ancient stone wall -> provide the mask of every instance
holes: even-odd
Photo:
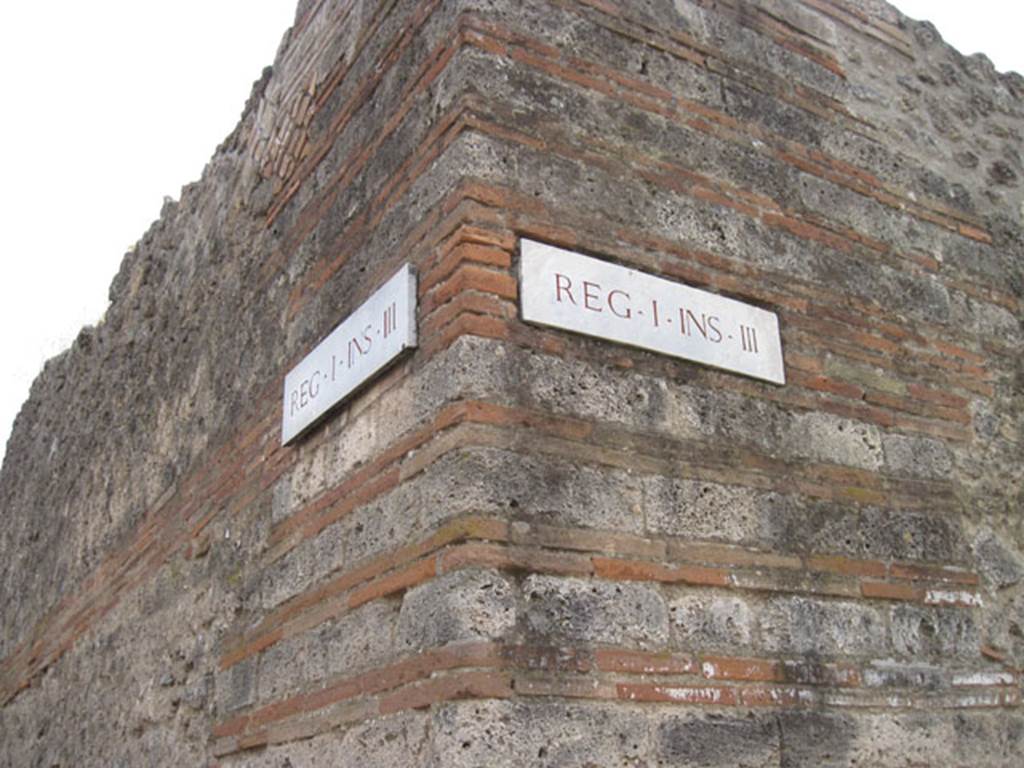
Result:
[[[1018,766],[1024,747],[1020,668],[1024,665],[1024,463],[1022,78],[950,50],[933,30],[874,0],[303,0],[273,66],[256,85],[240,124],[204,171],[125,258],[104,321],[45,367],[16,423],[0,477],[0,765],[23,766],[577,766]],[[518,306],[520,239],[541,241],[732,297],[779,315],[787,384],[777,386],[650,352],[523,323]],[[419,346],[299,441],[281,446],[281,390],[287,371],[407,260],[419,272]]]

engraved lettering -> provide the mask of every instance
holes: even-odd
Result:
[[[287,444],[327,414],[331,407],[347,398],[362,382],[377,374],[403,351],[416,345],[415,313],[416,309],[415,276],[409,265],[405,265],[339,325],[286,376],[283,397],[282,420],[282,443]]]
[[[701,312],[701,319],[698,321],[696,316],[691,310],[686,310],[686,321],[692,321],[690,327],[695,325],[703,338],[707,340],[708,336],[706,326],[706,315]],[[686,333],[686,335],[690,335],[690,331],[688,326]]]
[[[383,316],[383,336],[386,340],[390,334],[396,330],[397,326],[397,308],[394,302],[385,309]]]
[[[743,351],[756,354],[758,353],[758,348],[756,328],[740,325],[741,343]]]
[[[713,315],[707,317],[707,322],[709,333],[714,335],[709,336],[709,341],[716,344],[722,341],[723,336],[718,324],[720,320],[717,316]]]
[[[609,292],[607,302],[610,310],[615,316],[629,320],[632,316],[632,312],[631,307],[627,304],[624,310],[617,309],[615,303],[615,297],[620,296],[624,297],[625,301],[629,302],[630,298],[629,294],[619,289],[616,289]]]
[[[556,301],[562,302],[561,296],[563,291],[568,298],[569,302],[576,306],[576,302],[571,293],[571,280],[568,276],[557,273],[555,274],[556,294]]]
[[[524,238],[520,243],[519,275],[520,279],[519,306],[524,321],[668,355],[779,384],[786,383],[777,316],[771,312],[737,300],[655,275]]]
[[[348,369],[354,367],[358,356],[361,357],[364,353],[358,338],[352,337],[348,343]]]
[[[373,324],[368,324],[363,329],[360,337],[353,337],[349,340],[347,349],[348,353],[348,367],[351,368],[355,365],[359,358],[367,354],[371,351],[373,343],[371,332],[373,328]]]

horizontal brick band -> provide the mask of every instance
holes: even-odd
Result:
[[[785,558],[738,547],[670,542],[614,532],[537,526],[484,517],[464,517],[449,522],[427,538],[333,576],[284,602],[250,632],[229,642],[219,664],[224,670],[294,634],[304,632],[373,600],[395,595],[447,573],[468,568],[481,567],[560,575],[588,576],[615,581],[638,581],[773,593],[855,597],[956,606],[970,608],[979,605],[979,593],[962,587],[950,592],[947,585],[951,580],[977,582],[977,576],[958,568],[931,566],[918,569],[914,564],[867,561],[820,555]],[[643,552],[650,560],[604,554]],[[830,580],[814,578],[815,573],[832,575]],[[935,595],[948,597],[938,603]]]
[[[901,690],[899,668],[882,661],[888,677],[878,678],[876,661],[864,660],[857,663],[813,664],[801,660],[735,658],[722,656],[669,654],[616,647],[573,648],[479,642],[448,646],[424,651],[362,674],[323,681],[306,692],[238,713],[212,728],[216,752],[222,755],[266,744],[304,738],[337,725],[336,717],[309,717],[345,704],[352,721],[426,707],[454,699],[549,696],[692,706],[789,708],[822,706],[909,709],[924,705],[962,709],[1021,706],[1015,674],[964,670],[948,671],[935,680],[940,689],[925,692]],[[865,688],[866,677],[876,681]]]

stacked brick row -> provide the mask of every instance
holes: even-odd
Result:
[[[195,254],[219,238],[237,273],[201,256],[190,278],[223,281],[194,311],[227,302],[253,345],[235,359],[238,380],[202,373],[223,359],[229,339],[209,339],[193,377],[161,395],[140,385],[141,398],[177,397],[160,412],[185,414],[209,397],[203,443],[76,584],[28,609],[0,669],[1,732],[17,765],[41,755],[56,764],[139,764],[461,766],[793,766],[1014,765],[1021,751],[1024,602],[1020,506],[1021,354],[1020,83],[962,58],[884,5],[827,0],[700,3],[594,0],[326,0],[304,3],[256,107],[242,121],[243,157],[223,158],[226,181],[209,172],[150,246],[178,238]],[[763,306],[779,314],[788,384],[778,387],[642,351],[525,324],[518,319],[518,243],[527,236]],[[418,271],[420,346],[296,445],[280,445],[280,392],[283,374],[406,260]],[[959,114],[964,124],[917,142],[904,123],[920,102],[928,116]],[[187,434],[158,426],[159,450],[182,451]],[[873,80],[875,70],[900,73],[887,84]]]

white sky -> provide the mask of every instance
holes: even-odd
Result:
[[[5,446],[12,421],[44,361],[70,345],[81,326],[98,322],[107,305],[107,290],[124,254],[158,216],[164,196],[178,197],[182,185],[198,179],[207,160],[236,124],[252,84],[272,61],[281,37],[292,21],[296,0],[54,0],[31,2],[9,0],[0,6],[0,81],[5,105],[0,123],[0,205],[4,248],[0,252],[0,454]],[[1023,15],[1021,0],[899,0],[896,4],[909,16],[933,20],[943,36],[965,54],[984,50],[1000,70],[1024,71],[1024,48],[1019,41]]]

